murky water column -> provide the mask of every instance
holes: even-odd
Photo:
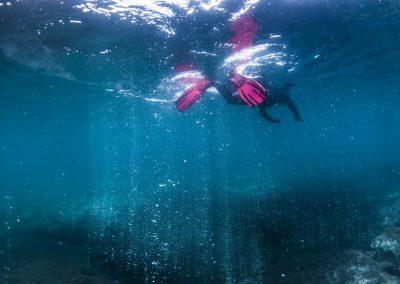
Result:
[[[265,261],[260,250],[256,234],[236,223],[241,217],[240,207],[241,202],[233,193],[238,187],[234,178],[236,171],[232,171],[232,163],[238,162],[235,149],[226,149],[227,145],[236,139],[234,130],[227,126],[224,119],[217,119],[222,114],[208,114],[197,121],[190,118],[171,114],[166,115],[162,107],[155,105],[126,104],[124,100],[93,104],[90,132],[92,195],[91,199],[89,259],[100,254],[104,260],[114,267],[131,273],[132,277],[149,282],[193,280],[207,282],[221,280],[228,283],[240,280],[260,281]]]
[[[104,255],[106,261],[123,264],[117,260],[121,254],[117,251],[119,247],[120,238],[124,238],[124,230],[129,222],[122,218],[127,214],[127,206],[130,210],[138,200],[134,198],[129,198],[131,202],[128,206],[128,199],[134,192],[135,188],[127,184],[125,177],[128,165],[125,162],[131,153],[125,151],[119,142],[124,139],[121,135],[123,129],[118,128],[120,124],[121,114],[116,106],[119,101],[99,101],[92,107],[90,127],[91,175],[91,182],[92,192],[90,210],[91,221],[89,230],[91,243],[89,245],[89,258],[99,253]]]
[[[164,263],[169,263],[170,242],[168,240],[169,225],[163,218],[169,208],[168,189],[177,186],[174,181],[160,173],[157,158],[152,158],[151,133],[146,131],[147,119],[139,106],[131,105],[126,107],[126,102],[115,101],[110,103],[96,105],[91,124],[92,178],[92,185],[93,189],[91,214],[92,222],[90,231],[92,243],[89,247],[92,256],[92,249],[103,254],[106,261],[122,270],[133,272],[139,279],[143,278],[148,281],[154,281],[163,275]]]
[[[252,196],[252,192],[243,193],[247,187],[261,185],[260,175],[265,175],[266,170],[259,167],[256,140],[253,142],[255,134],[253,130],[254,118],[244,117],[239,120],[231,113],[222,110],[217,111],[207,126],[209,130],[209,147],[212,151],[209,162],[209,167],[214,169],[210,179],[214,184],[215,189],[213,194],[214,202],[217,206],[213,217],[217,227],[214,232],[218,255],[219,267],[218,278],[227,283],[233,283],[237,281],[248,281],[252,283],[263,283],[266,261],[259,243],[257,231],[253,230],[250,221],[242,218],[248,214],[249,208],[252,217],[257,214],[258,200]],[[247,214],[243,214],[242,209],[247,210]],[[238,128],[238,123],[244,127]]]

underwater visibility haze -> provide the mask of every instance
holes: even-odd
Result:
[[[400,132],[400,2],[391,0],[78,0],[0,0],[0,283],[400,283]],[[283,93],[286,99],[271,101]]]

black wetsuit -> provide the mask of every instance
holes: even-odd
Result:
[[[271,117],[266,111],[266,107],[267,108],[271,107],[276,104],[282,104],[287,106],[294,116],[297,121],[302,121],[300,114],[296,105],[289,95],[290,89],[294,84],[288,83],[281,88],[273,90],[272,94],[267,95],[267,97],[263,104],[260,105],[259,108],[260,115],[265,119],[270,122],[279,123],[280,121]]]
[[[286,83],[282,88],[270,90],[267,95],[266,100],[262,104],[258,106],[260,115],[266,120],[273,123],[279,123],[280,121],[271,117],[267,112],[266,109],[273,106],[277,104],[283,104],[287,106],[294,116],[297,121],[302,121],[302,119],[294,101],[289,97],[289,93],[290,89],[293,85],[292,83]],[[233,104],[246,105],[238,96],[233,96],[234,90],[227,86],[221,86],[221,84],[213,84],[221,94],[228,103]]]

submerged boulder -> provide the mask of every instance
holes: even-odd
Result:
[[[385,283],[399,283],[399,274],[395,265],[383,260],[376,260],[374,256],[375,252],[366,252],[355,250],[344,251],[342,257],[342,261],[333,272],[327,275],[328,283],[347,283],[351,284],[368,283],[374,284]]]
[[[387,253],[391,253],[397,257],[400,257],[400,227],[387,227],[382,234],[378,235],[373,241],[371,245],[372,248],[380,250]]]

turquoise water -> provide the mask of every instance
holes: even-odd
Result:
[[[320,1],[316,0],[236,1],[122,1],[6,1],[0,0],[0,275],[2,283],[192,283],[352,283],[400,281],[398,267],[400,253],[395,249],[382,255],[371,247],[373,240],[389,227],[394,230],[400,223],[395,217],[400,177],[399,125],[400,25],[399,4],[394,1]],[[282,122],[276,125],[263,121],[256,108],[227,104],[215,89],[209,89],[195,105],[183,113],[178,112],[173,101],[185,89],[177,83],[172,67],[181,60],[182,52],[201,69],[223,79],[229,72],[230,23],[235,17],[249,10],[260,25],[244,73],[271,88],[279,88],[287,79],[295,83],[290,93],[304,120],[296,122],[285,106],[275,106],[267,111]]]

